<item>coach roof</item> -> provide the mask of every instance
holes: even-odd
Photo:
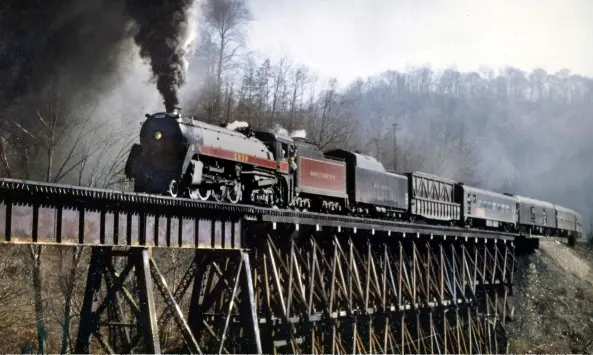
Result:
[[[519,201],[519,203],[523,204],[523,203],[527,204],[531,204],[551,209],[555,209],[554,205],[551,203],[531,198],[518,195],[514,195]]]
[[[462,185],[464,190],[471,192],[478,193],[482,195],[499,198],[509,200],[517,201],[518,200],[514,196],[510,196],[492,191],[486,190],[479,188],[466,185]]]

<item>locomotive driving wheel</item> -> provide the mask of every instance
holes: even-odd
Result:
[[[173,179],[170,183],[169,186],[168,191],[169,195],[173,197],[177,197],[178,193],[178,185],[177,181]]]
[[[227,190],[226,186],[221,186],[219,187],[214,187],[211,191],[212,196],[216,202],[222,202],[226,196],[227,192],[226,190]]]
[[[208,200],[210,198],[211,194],[211,190],[204,188],[197,188],[193,189],[190,189],[189,193],[189,197],[192,199],[198,199],[204,201]]]
[[[241,200],[242,196],[242,186],[240,182],[235,182],[232,186],[226,187],[226,197],[228,201],[234,204],[238,203]]]

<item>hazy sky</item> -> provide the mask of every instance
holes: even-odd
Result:
[[[454,65],[460,70],[477,70],[481,64],[496,67],[511,65],[526,70],[539,66],[553,72],[565,67],[576,73],[593,76],[593,0],[335,0],[249,0],[255,20],[250,27],[248,41],[250,48],[276,59],[286,54],[293,62],[305,64],[324,76],[335,76],[343,83],[357,77],[377,74],[387,69],[403,69],[428,63],[436,70]]]

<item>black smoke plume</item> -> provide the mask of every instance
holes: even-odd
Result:
[[[45,1],[23,0],[5,0],[0,3],[0,85],[0,106],[11,105],[16,99],[25,95],[33,95],[59,80],[63,97],[69,97],[71,92],[75,93],[82,88],[91,88],[96,91],[107,90],[111,84],[111,80],[115,75],[121,58],[123,41],[131,36],[129,29],[130,20],[125,14],[122,4],[113,0],[59,0]]]
[[[134,38],[140,49],[141,57],[149,60],[157,87],[163,98],[166,110],[170,112],[179,102],[179,89],[185,82],[186,62],[184,58],[194,30],[192,26],[192,12],[195,8],[196,0],[126,0],[126,6],[127,12],[136,22],[138,26],[138,31]]]

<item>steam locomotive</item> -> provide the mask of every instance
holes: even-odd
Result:
[[[229,129],[182,117],[178,109],[170,113],[147,114],[140,132],[140,143],[132,146],[125,168],[126,177],[134,180],[134,190],[139,192],[188,197],[192,199],[222,201],[333,214],[340,214],[371,218],[398,220],[472,228],[479,228],[548,236],[579,238],[582,233],[582,216],[571,209],[523,196],[499,193],[469,186],[463,183],[419,172],[400,174],[387,171],[381,163],[372,157],[344,149],[336,149],[323,152],[311,141],[244,127]]]

